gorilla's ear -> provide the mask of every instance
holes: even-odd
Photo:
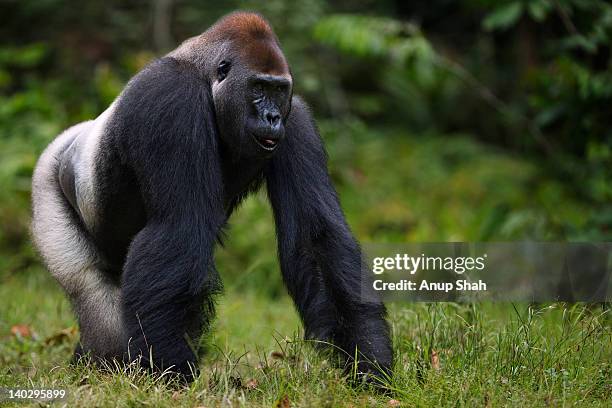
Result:
[[[189,196],[189,192],[198,184],[202,190],[209,190],[218,185],[214,178],[221,180],[218,145],[218,135],[210,83],[203,77],[192,63],[165,57],[151,63],[132,79],[118,98],[108,130],[110,138],[119,145],[119,151],[124,152],[123,162],[133,170],[142,190],[147,210],[152,211],[152,207],[165,207],[174,205],[179,196]],[[209,191],[212,197],[217,197],[221,192]],[[164,208],[164,212],[172,213],[173,208]]]

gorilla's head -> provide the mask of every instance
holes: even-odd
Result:
[[[238,157],[264,157],[272,153],[285,136],[285,121],[291,108],[292,86],[292,79],[288,65],[279,45],[277,38],[268,24],[260,15],[252,13],[234,13],[223,18],[200,36],[188,40],[170,55],[190,60],[200,67],[211,86],[216,117],[221,140]]]

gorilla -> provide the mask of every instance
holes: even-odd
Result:
[[[278,40],[267,22],[259,14],[239,12],[224,17],[200,35],[187,40],[169,54],[149,64],[131,79],[116,100],[98,118],[75,125],[61,133],[43,152],[34,170],[32,234],[34,242],[46,265],[71,300],[80,328],[80,341],[74,359],[87,355],[99,360],[140,361],[152,370],[170,370],[189,383],[197,374],[198,341],[214,315],[214,297],[222,287],[213,263],[213,251],[233,210],[249,194],[265,183],[275,220],[279,258],[284,281],[305,326],[305,337],[334,345],[348,368],[367,381],[391,373],[392,351],[385,307],[378,299],[361,296],[364,271],[360,248],[348,227],[327,170],[326,153],[307,105],[293,94],[293,77]]]

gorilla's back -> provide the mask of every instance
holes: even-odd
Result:
[[[61,155],[58,172],[61,190],[77,215],[84,228],[91,236],[92,240],[98,249],[104,266],[118,279],[130,243],[136,233],[144,226],[146,219],[138,185],[129,167],[122,163],[106,130],[113,119],[112,113],[115,103],[94,120],[80,124],[73,140]]]

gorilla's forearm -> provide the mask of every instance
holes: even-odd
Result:
[[[197,347],[203,324],[202,314],[205,300],[219,292],[221,285],[212,261],[213,247],[218,231],[209,231],[206,236],[201,229],[185,220],[185,224],[152,224],[144,228],[134,239],[124,268],[122,286],[123,319],[126,329],[124,343],[128,348],[126,357],[132,360],[142,358],[141,365],[146,368],[152,363],[159,371],[170,368],[189,378],[197,371]]]
[[[392,364],[392,352],[388,326],[385,320],[386,313],[384,305],[370,293],[362,294],[363,280],[361,251],[346,222],[335,191],[328,174],[326,156],[322,142],[306,106],[298,99],[294,99],[294,104],[287,127],[293,137],[281,146],[277,155],[271,160],[267,173],[268,192],[275,216],[283,277],[304,322],[307,337],[332,342],[340,349],[345,361],[351,364],[357,352],[359,362],[358,367],[361,372],[388,372]]]

